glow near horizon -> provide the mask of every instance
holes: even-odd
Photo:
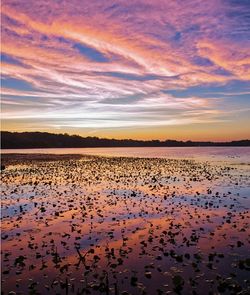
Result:
[[[42,131],[61,132],[112,137],[153,138],[223,139],[250,138],[250,20],[248,16],[250,12],[250,5],[247,1],[221,0],[206,1],[196,0],[178,1],[90,1],[15,1],[3,0],[2,5],[2,92],[2,129],[14,131]]]

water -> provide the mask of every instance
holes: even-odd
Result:
[[[143,294],[142,289],[148,290],[146,294],[201,294],[200,290],[206,290],[205,294],[229,294],[239,294],[239,290],[248,294],[250,289],[249,278],[249,235],[250,181],[249,148],[199,148],[112,148],[11,150],[3,152],[26,153],[28,156],[10,154],[2,157],[4,162],[7,158],[15,164],[8,165],[2,172],[1,230],[2,228],[2,287],[5,295],[12,291],[18,294],[86,294],[86,289],[90,294],[98,295],[109,285],[109,295],[122,294]],[[95,154],[105,156],[130,156],[125,158],[109,157],[91,157],[84,161],[81,157],[65,156],[52,156],[53,154]],[[196,161],[168,160],[162,158],[190,158]],[[182,290],[176,293],[176,281],[183,282]],[[39,161],[34,160],[40,157],[31,155],[35,153],[44,153]],[[69,292],[64,289],[68,284]],[[202,163],[199,159],[207,160]]]
[[[108,148],[51,148],[29,149],[5,149],[0,151],[4,154],[7,153],[17,153],[32,154],[36,153],[41,154],[81,154],[90,155],[107,156],[130,157],[153,158],[169,158],[206,160],[213,161],[222,161],[245,164],[250,164],[250,147],[122,147]]]

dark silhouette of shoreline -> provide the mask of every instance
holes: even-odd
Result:
[[[72,148],[95,147],[183,147],[212,146],[219,146],[223,147],[228,146],[250,146],[250,140],[243,140],[226,142],[194,141],[187,141],[167,140],[163,141],[157,140],[140,140],[124,139],[120,140],[116,139],[109,139],[94,137],[83,137],[76,135],[60,134],[56,134],[44,132],[15,132],[1,131],[1,149],[14,149],[37,148]]]

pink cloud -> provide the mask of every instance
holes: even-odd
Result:
[[[27,104],[25,98],[32,97],[42,105],[44,100],[44,117],[51,116],[47,109],[48,103],[56,104],[54,112],[56,117],[63,110],[73,118],[79,116],[78,109],[83,113],[92,112],[92,116],[102,116],[106,120],[110,115],[110,120],[118,114],[134,110],[138,117],[136,110],[147,110],[151,108],[156,119],[149,122],[158,122],[156,108],[160,106],[167,113],[169,109],[186,110],[197,110],[199,114],[205,109],[212,111],[206,116],[222,114],[216,111],[217,99],[209,100],[190,94],[189,98],[183,99],[164,94],[168,89],[186,89],[190,87],[214,84],[223,85],[235,79],[245,81],[250,79],[250,45],[244,40],[236,40],[230,35],[238,20],[228,17],[227,12],[237,8],[227,6],[225,2],[216,0],[204,2],[200,0],[186,1],[184,6],[183,1],[64,1],[60,2],[52,1],[14,1],[4,0],[2,7],[3,22],[2,45],[1,52],[21,62],[20,63],[2,62],[2,74],[7,77],[22,80],[30,84],[35,90],[27,91],[14,89],[3,89],[3,93],[7,96],[9,105],[20,105],[14,100],[17,96]],[[107,59],[101,62],[78,50],[75,44],[94,50]],[[32,115],[32,108],[26,112],[8,108],[5,114],[6,118],[10,117]],[[117,107],[116,103],[131,100],[131,104]],[[111,102],[108,108],[105,107],[109,98]],[[146,120],[141,119],[140,124],[146,124]],[[179,120],[171,118],[173,123]],[[139,122],[136,117],[133,122]]]

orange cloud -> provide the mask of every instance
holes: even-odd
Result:
[[[35,119],[34,113],[39,105],[41,118],[55,118],[60,119],[55,125],[62,126],[62,118],[68,121],[63,125],[82,126],[104,126],[108,127],[153,125],[188,124],[196,122],[214,122],[225,119],[221,106],[224,98],[215,94],[209,97],[192,89],[209,85],[225,86],[235,80],[248,81],[250,77],[249,43],[242,41],[237,42],[229,35],[238,21],[227,17],[230,8],[224,3],[213,0],[206,4],[200,0],[191,0],[184,6],[182,1],[155,1],[115,2],[111,0],[101,3],[94,1],[67,1],[62,3],[51,1],[27,1],[21,4],[14,0],[4,0],[2,7],[3,24],[1,53],[9,57],[2,61],[3,85],[5,80],[15,79],[28,83],[31,89],[27,90],[13,86],[7,86],[2,89],[4,100],[4,119],[12,119],[26,117]],[[169,94],[173,90],[187,90],[187,97],[177,97]],[[240,34],[243,29],[239,26],[236,31]],[[37,104],[33,108],[31,101]],[[53,113],[48,107],[53,106]]]
[[[200,55],[209,59],[215,64],[224,69],[232,73],[236,78],[244,80],[250,80],[250,54],[249,48],[237,46],[236,44],[227,44],[216,41],[217,42],[206,40],[200,40],[197,45],[198,51]]]

